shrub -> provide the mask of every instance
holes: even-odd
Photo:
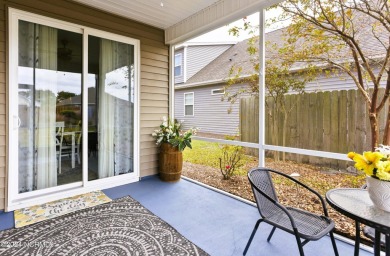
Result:
[[[233,175],[235,175],[236,168],[239,168],[242,164],[241,165],[241,160],[243,153],[243,148],[239,146],[223,145],[221,149],[222,151],[222,155],[219,159],[220,166],[220,170],[222,175],[225,180],[229,180]]]

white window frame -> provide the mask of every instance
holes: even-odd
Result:
[[[179,54],[175,54],[174,57],[174,70],[177,69],[175,68],[180,66],[180,75],[176,75],[174,72],[176,78],[177,77],[183,76],[183,71],[182,58],[183,54],[181,53],[177,53]],[[180,63],[177,64],[176,61],[176,57],[177,57],[180,56]]]
[[[212,89],[211,91],[211,95],[220,95],[225,94],[225,89],[223,88],[220,88],[216,89]],[[217,91],[221,91],[221,90],[224,92],[215,92]]]
[[[184,93],[183,98],[184,96],[184,116],[194,116],[195,113],[194,112],[195,100],[194,96],[194,92],[187,92],[189,93]],[[190,106],[191,104],[186,104],[186,95],[188,94],[192,94],[192,108],[193,108],[192,115],[186,115],[186,106]]]
[[[55,19],[19,10],[12,8],[8,8],[9,26],[9,67],[8,95],[7,102],[9,102],[8,118],[7,145],[9,154],[7,154],[8,166],[8,177],[6,207],[6,211],[10,211],[63,198],[96,190],[113,187],[139,181],[140,171],[139,155],[140,97],[140,42],[139,40],[91,28],[84,26]],[[83,36],[83,58],[82,77],[83,103],[88,101],[87,77],[88,75],[88,35],[95,36],[124,43],[134,45],[134,64],[135,70],[134,79],[135,83],[134,94],[134,156],[133,163],[134,169],[132,173],[100,179],[92,181],[88,181],[88,161],[83,161],[82,166],[83,180],[78,182],[24,193],[18,193],[18,94],[17,90],[18,78],[18,46],[19,20],[35,23],[82,34]],[[83,118],[82,123],[86,124],[88,116],[88,104],[82,105],[82,114]],[[87,150],[88,140],[87,136],[83,136],[83,156],[88,156]],[[83,134],[88,134],[88,128],[85,124],[82,129]]]

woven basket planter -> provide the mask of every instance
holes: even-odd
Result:
[[[183,162],[182,152],[179,151],[177,147],[173,147],[170,143],[162,143],[160,147],[159,160],[159,176],[161,180],[171,182],[175,182],[180,180]]]

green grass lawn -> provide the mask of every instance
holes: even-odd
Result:
[[[326,170],[329,168],[306,164],[301,164],[290,161],[282,162],[284,161],[274,161],[271,159],[267,159],[267,167],[290,174],[290,173],[300,171],[302,172],[302,176],[300,180],[323,194],[329,189],[342,186],[347,187],[360,187],[365,181],[365,175],[353,175],[342,173],[336,175],[326,174]],[[215,168],[219,170],[219,158],[222,157],[222,145],[216,143],[197,140],[192,140],[192,149],[186,148],[183,153],[183,161],[208,166]],[[241,158],[241,166],[237,168],[235,174],[238,175],[246,175],[248,170],[258,166],[258,159],[259,158],[243,154]]]
[[[209,142],[197,140],[192,140],[192,149],[185,149],[183,153],[183,161],[187,162],[209,166],[219,169],[219,158],[222,157],[222,148],[221,150],[222,145],[213,142]],[[257,166],[257,158],[242,154],[240,163],[243,165],[236,169],[236,174],[246,175],[246,171],[248,171],[248,164],[254,165],[253,164],[255,161]]]

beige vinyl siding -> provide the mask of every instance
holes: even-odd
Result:
[[[0,39],[0,209],[4,209],[6,167],[6,71],[6,50],[5,46],[6,30],[6,13],[7,7],[11,7],[49,17],[90,27],[140,40],[141,49],[140,106],[140,173],[141,177],[157,173],[158,161],[157,155],[158,151],[157,147],[151,135],[151,131],[160,125],[161,116],[168,115],[168,80],[169,76],[168,67],[168,62],[169,48],[164,43],[164,31],[160,29],[98,10],[73,2],[65,0],[0,0],[0,30],[1,34]]]

